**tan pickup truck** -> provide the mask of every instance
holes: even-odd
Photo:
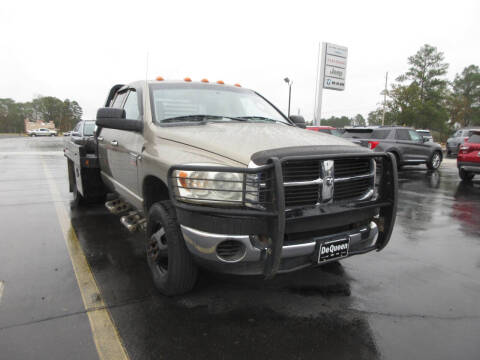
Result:
[[[270,278],[276,274],[324,264],[350,256],[383,249],[389,241],[395,221],[397,201],[397,176],[395,158],[389,154],[375,153],[336,136],[304,130],[304,120],[298,117],[288,118],[271,103],[255,91],[218,82],[166,81],[161,79],[113,86],[104,107],[97,111],[96,154],[89,154],[88,169],[84,166],[87,155],[75,149],[67,152],[71,188],[79,202],[99,199],[98,188],[115,195],[105,204],[110,211],[121,215],[121,222],[131,231],[144,230],[146,234],[146,257],[156,285],[161,292],[168,295],[184,293],[195,287],[198,265],[230,274],[260,275]],[[95,189],[95,196],[89,197],[89,188]]]

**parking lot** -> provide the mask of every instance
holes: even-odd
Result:
[[[71,209],[65,158],[62,151],[63,138],[0,138],[0,235],[0,359],[88,359],[92,358],[169,359],[316,359],[320,358],[353,359],[478,359],[480,326],[480,176],[470,184],[462,183],[458,177],[455,160],[446,158],[439,171],[427,171],[424,166],[403,168],[399,174],[400,191],[398,215],[391,242],[383,251],[350,258],[337,263],[277,277],[267,282],[260,278],[249,278],[203,273],[194,291],[187,295],[170,298],[160,295],[154,288],[146,262],[142,233],[130,234],[104,206]]]

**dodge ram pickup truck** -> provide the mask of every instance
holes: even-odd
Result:
[[[165,81],[160,78],[154,81],[140,81],[125,85],[116,85],[110,91],[104,107],[97,111],[96,154],[87,154],[76,148],[67,152],[70,186],[80,199],[100,199],[99,188],[115,196],[104,204],[112,212],[121,215],[121,223],[131,231],[144,229],[147,261],[155,284],[162,293],[171,295],[189,292],[195,284],[199,266],[230,274],[263,275],[267,280],[276,274],[324,264],[358,254],[381,250],[389,243],[396,216],[398,179],[395,157],[390,154],[371,151],[341,138],[302,129],[304,125],[299,117],[289,119],[271,103],[259,94],[237,84],[230,86],[220,81],[211,84],[205,79],[199,82],[186,81]]]

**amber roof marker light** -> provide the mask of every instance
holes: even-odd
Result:
[[[241,86],[239,83],[235,83],[234,86],[238,87],[242,87]]]
[[[220,84],[224,84],[224,82],[225,81],[219,80],[215,83]]]
[[[209,80],[205,78],[204,78],[200,81],[204,83],[209,83]]]
[[[164,81],[164,78],[160,76],[157,76],[156,79],[158,81]]]
[[[190,77],[185,77],[184,80],[186,82],[191,82],[192,81]]]

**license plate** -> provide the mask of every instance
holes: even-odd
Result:
[[[322,263],[341,258],[348,256],[349,245],[350,241],[349,237],[345,238],[324,242],[320,245],[318,263]]]

